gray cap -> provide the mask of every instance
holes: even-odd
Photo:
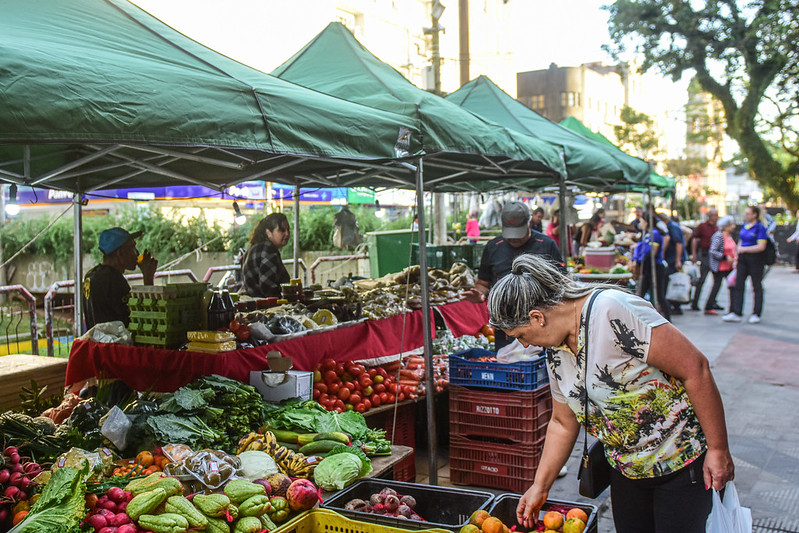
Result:
[[[527,236],[529,228],[530,212],[528,208],[524,203],[517,201],[506,202],[503,208],[501,215],[502,227],[502,236],[506,239],[521,239]]]

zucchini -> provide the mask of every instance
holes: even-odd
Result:
[[[297,438],[297,442],[301,447],[314,441],[314,439],[318,433],[309,433],[305,434],[300,434]]]
[[[337,441],[343,444],[349,445],[351,441],[349,436],[344,433],[340,432],[328,432],[317,434],[313,441],[332,440]]]
[[[296,441],[290,442],[278,441],[278,445],[282,446],[290,450],[294,451],[298,451],[300,447],[297,443]]]
[[[301,447],[299,451],[304,455],[308,456],[311,455],[315,455],[319,453],[327,453],[337,446],[341,446],[342,442],[331,440],[322,440],[318,441],[314,441]]]
[[[297,444],[299,434],[293,431],[274,429],[269,429],[275,436],[277,440],[283,442],[287,442]]]

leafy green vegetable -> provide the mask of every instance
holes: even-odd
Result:
[[[191,410],[200,409],[208,407],[207,398],[213,398],[214,394],[212,390],[205,390],[189,389],[184,387],[176,391],[167,397],[161,404],[161,410],[169,412],[178,412],[181,410]]]
[[[78,527],[84,514],[85,500],[85,486],[82,480],[89,472],[89,464],[85,461],[80,469],[66,467],[56,470],[45,487],[41,496],[33,506],[24,520],[11,529],[8,533],[37,533],[45,531],[49,533],[66,533]]]
[[[356,456],[361,460],[362,466],[359,473],[360,477],[363,477],[372,472],[371,460],[367,456],[358,446],[348,446],[343,444],[335,447],[327,454],[327,458],[337,454],[346,453],[352,454]]]
[[[314,471],[314,479],[317,485],[325,490],[340,490],[347,486],[358,478],[363,467],[363,462],[358,456],[352,453],[339,453],[335,455],[330,455],[324,459],[319,463]]]
[[[184,443],[194,448],[201,448],[212,447],[212,444],[221,439],[220,435],[196,416],[180,417],[174,414],[153,415],[148,418],[147,423],[153,432],[157,440],[164,443],[171,442],[179,442]]]

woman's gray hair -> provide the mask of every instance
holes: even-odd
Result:
[[[513,261],[511,272],[500,280],[491,288],[488,298],[489,321],[493,327],[508,330],[528,325],[530,321],[529,312],[535,309],[551,309],[566,300],[576,299],[591,293],[597,285],[580,283],[563,274],[555,263],[544,257],[525,253]]]
[[[717,221],[717,226],[720,230],[721,229],[727,226],[735,223],[734,217],[730,216],[726,216],[721,218]]]

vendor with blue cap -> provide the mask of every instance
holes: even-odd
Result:
[[[88,329],[99,323],[114,321],[122,321],[127,328],[130,322],[130,314],[127,304],[130,291],[130,287],[124,276],[125,270],[135,270],[137,263],[142,273],[144,285],[152,285],[158,264],[157,260],[146,250],[140,257],[135,241],[143,232],[130,233],[119,226],[105,230],[100,234],[98,247],[103,254],[103,261],[88,272],[84,278],[83,291],[84,318]]]

